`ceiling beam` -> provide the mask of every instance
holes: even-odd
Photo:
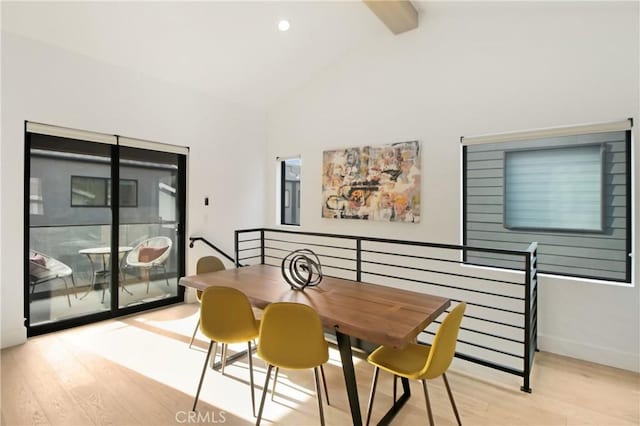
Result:
[[[414,29],[418,27],[418,12],[410,1],[406,0],[362,0],[376,16],[390,29],[393,34],[399,34]]]

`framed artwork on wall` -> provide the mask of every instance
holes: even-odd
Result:
[[[369,146],[323,151],[322,218],[373,220],[377,221],[418,223],[420,219],[420,189],[421,185],[420,146],[419,141],[408,141],[373,147]]]

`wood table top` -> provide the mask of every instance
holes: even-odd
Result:
[[[320,316],[325,327],[334,329],[340,332],[375,344],[401,348],[411,341],[430,323],[448,308],[451,300],[442,297],[373,284],[325,276],[317,287],[307,287],[304,291],[292,290],[282,276],[279,266],[256,265],[184,277],[180,279],[180,285],[201,290],[214,286],[234,287],[246,294],[253,305],[261,309],[274,302],[293,302],[306,304],[314,308]]]

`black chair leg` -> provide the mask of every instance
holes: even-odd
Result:
[[[375,394],[377,383],[379,371],[379,367],[375,366],[371,390],[368,404],[366,421],[365,425],[368,426],[370,422]]]
[[[446,374],[442,373],[444,374],[442,376],[449,396],[457,422],[459,426],[463,426],[462,425],[456,405],[453,396],[450,386],[447,379]]]
[[[259,409],[256,422],[256,426],[259,426],[262,416],[267,390],[268,392],[268,385],[270,378],[271,372],[273,367],[274,366],[269,364],[267,368],[265,383],[263,388],[263,392]]]
[[[396,375],[394,375],[393,380],[393,398],[394,404],[396,403],[397,399],[397,384],[398,376]]]
[[[429,398],[428,393],[427,387],[426,380],[422,380],[423,389],[425,397],[426,404],[429,421],[430,426],[434,426],[434,422]]]
[[[325,375],[324,370],[322,365],[320,365],[320,370],[322,378],[323,385],[325,393],[326,402],[328,406],[330,406],[327,384]]]
[[[323,409],[322,402],[322,394],[320,386],[319,379],[318,368],[314,366],[313,372],[314,370],[315,388],[316,386],[317,399],[318,403],[320,420],[321,426],[325,425]]]
[[[212,340],[209,345],[209,347],[205,360],[203,368],[198,387],[193,406],[192,411],[195,411],[198,401],[204,377],[206,372],[207,366],[212,349],[214,343]]]

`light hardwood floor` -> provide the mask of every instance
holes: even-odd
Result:
[[[209,369],[204,383],[198,408],[199,417],[188,418],[205,354],[206,343],[201,336],[192,349],[187,348],[197,317],[197,304],[184,304],[169,308],[29,339],[28,343],[1,351],[1,425],[97,425],[252,424],[247,361],[242,359],[227,368],[224,376]],[[448,375],[463,423],[469,425],[640,425],[640,375],[626,371],[541,352],[536,357],[532,379],[533,394],[520,392],[521,379],[456,360]],[[311,371],[285,371],[280,374],[274,402],[267,398],[263,424],[296,425],[319,425]],[[332,349],[326,370],[331,406],[324,409],[328,425],[347,425],[351,423],[338,352]],[[392,423],[398,425],[423,425],[427,423],[424,400],[419,382],[412,384],[412,397]],[[428,384],[436,425],[453,425],[455,421],[442,380],[434,380]],[[366,406],[373,369],[364,360],[355,359],[363,416]],[[377,422],[391,400],[391,377],[381,372],[373,418]],[[261,394],[265,371],[264,363],[254,354],[254,362],[257,399]]]

